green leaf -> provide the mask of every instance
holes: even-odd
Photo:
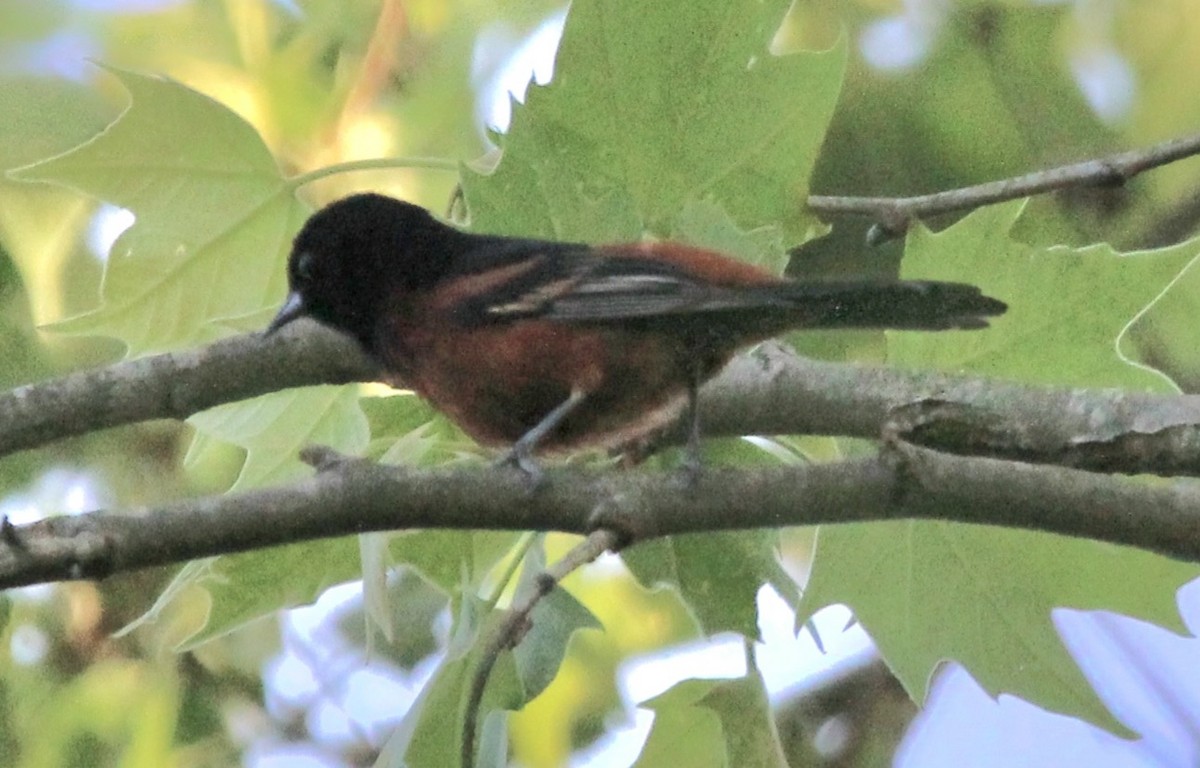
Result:
[[[702,705],[706,696],[719,685],[720,681],[702,680],[685,680],[671,687],[668,691],[638,705],[655,713],[654,723],[646,742],[633,768],[665,768],[669,766],[688,766],[692,768],[725,768],[729,763],[720,718],[714,709]]]
[[[1180,630],[1173,592],[1198,572],[1196,568],[1139,551],[1038,533],[941,522],[911,521],[823,527],[797,620],[803,621],[822,605],[844,602],[872,634],[887,661],[914,699],[921,701],[935,666],[946,658],[961,662],[991,694],[1012,693],[1044,707],[1123,732],[1123,727],[1107,712],[1065,650],[1049,618],[1053,607],[1114,610]],[[1130,363],[1118,349],[1124,330],[1190,266],[1199,248],[1195,241],[1159,251],[1120,255],[1106,245],[1078,249],[1033,247],[1014,241],[1008,234],[1023,205],[1016,203],[979,210],[938,235],[921,228],[910,234],[903,267],[904,277],[975,282],[987,293],[1009,302],[1010,311],[984,332],[888,333],[889,360],[900,365],[970,370],[993,376],[1064,385],[1171,390],[1170,382],[1155,371]]]
[[[372,438],[366,454],[381,463],[411,465],[434,465],[443,464],[478,450],[476,445],[428,403],[411,393],[379,397],[362,397],[359,404],[368,421]]]
[[[754,664],[752,655],[747,648],[748,671],[744,677],[730,680],[686,680],[676,684],[666,692],[638,706],[655,712],[654,724],[634,768],[657,768],[669,766],[711,766],[718,768],[729,766],[755,766],[785,768],[787,764],[782,752],[762,678]]]
[[[112,246],[101,290],[102,304],[96,310],[54,325],[63,332],[106,335],[125,341],[131,355],[206,341],[224,333],[217,321],[249,314],[277,302],[285,287],[284,263],[291,236],[307,213],[280,175],[272,156],[253,127],[219,103],[172,80],[109,68],[130,93],[131,104],[106,130],[88,142],[61,155],[11,173],[16,179],[55,182],[131,210],[138,221]]]
[[[312,472],[297,458],[301,449],[310,444],[326,445],[344,453],[358,455],[365,449],[369,438],[366,420],[358,406],[357,386],[349,385],[312,387],[273,393],[241,402],[224,405],[193,415],[187,421],[204,434],[244,448],[247,454],[245,463],[232,491],[284,482]]]
[[[783,232],[775,225],[761,226],[749,231],[741,230],[721,206],[711,201],[689,201],[684,205],[675,224],[672,240],[712,249],[762,267],[776,274],[781,274],[787,264],[787,254],[783,241]]]
[[[326,589],[362,577],[362,561],[356,536],[342,536],[336,539],[305,541],[255,552],[246,552],[189,563],[182,568],[151,609],[123,632],[145,623],[166,622],[186,604],[194,605],[198,589],[206,596],[204,616],[196,617],[179,630],[177,621],[168,623],[173,635],[167,639],[178,650],[188,650],[285,608],[312,604]],[[391,608],[407,620],[428,613],[428,595],[421,589],[410,587],[395,598],[402,600],[415,600],[415,604],[398,604]],[[400,636],[424,637],[429,630],[401,624],[397,631]],[[427,557],[436,558],[446,551],[432,547]],[[404,612],[404,607],[419,606],[414,612]],[[404,534],[393,534],[392,540],[403,538]],[[402,652],[395,661],[405,661]],[[384,648],[383,655],[395,652]],[[417,535],[437,532],[413,532]]]
[[[410,565],[430,582],[448,594],[461,590],[463,582],[477,586],[488,573],[512,548],[522,535],[516,532],[494,531],[410,530],[401,532],[391,538],[389,549],[393,563]]]
[[[554,79],[547,87],[531,86],[524,106],[515,106],[510,132],[501,139],[504,156],[494,174],[464,173],[463,187],[475,228],[488,231],[589,240],[632,239],[644,228],[663,235],[687,201],[711,199],[729,211],[741,226],[782,223],[790,238],[805,237],[817,224],[803,209],[809,175],[840,89],[845,54],[842,47],[826,53],[773,56],[768,47],[791,2],[782,0],[648,4],[633,0],[600,0],[572,4],[558,53]]]
[[[375,642],[371,658],[389,661],[408,671],[431,654],[440,650],[444,641],[436,627],[440,615],[446,611],[449,603],[446,593],[421,577],[415,570],[398,566],[389,573],[386,598],[390,603],[392,615],[404,618],[394,624],[394,637],[382,644]],[[343,612],[337,623],[341,634],[356,647],[367,647],[372,630],[365,617],[366,598],[365,589],[362,610]]]
[[[743,678],[719,682],[697,703],[717,713],[725,735],[725,746],[731,766],[754,766],[787,768],[764,683],[760,673],[754,664],[753,654],[747,642],[746,654],[748,670]]]
[[[389,437],[393,439],[399,438],[425,425],[437,416],[437,412],[425,401],[411,393],[400,393],[384,396],[365,396],[360,399],[360,407],[369,421],[372,438]]]
[[[0,169],[8,169],[26,165],[56,154],[88,140],[104,128],[106,122],[103,118],[107,110],[95,90],[66,80],[45,78],[17,77],[0,79],[0,90],[3,94],[4,129],[0,134]]]
[[[560,585],[544,595],[530,615],[531,628],[514,650],[517,671],[527,701],[539,695],[555,677],[565,655],[571,637],[578,629],[603,629],[599,620]],[[545,570],[544,541],[543,537],[539,544],[530,548],[525,559],[521,582],[517,591],[518,599],[535,589],[534,578]]]
[[[308,475],[313,471],[297,458],[301,448],[311,444],[327,445],[346,454],[361,454],[369,440],[367,420],[359,408],[357,385],[291,389],[217,407],[194,415],[187,421],[197,429],[193,450],[213,439],[236,445],[246,450],[246,458],[232,491],[284,482]],[[211,597],[211,613],[188,641],[189,646],[200,644],[242,625],[280,609],[313,602],[323,590],[340,582],[363,577],[363,561],[361,549],[349,537],[330,541],[307,542],[219,558],[198,570],[186,566],[151,613],[161,613],[186,586],[201,586]]]
[[[462,726],[463,705],[485,642],[490,639],[507,612],[492,611],[482,623],[480,613],[487,606],[467,590],[446,659],[386,746],[377,765],[435,766],[456,764]],[[503,651],[489,680],[480,714],[484,734],[480,741],[485,756],[495,759],[494,750],[501,749],[503,742],[492,729],[498,727],[493,720],[499,710],[514,710],[542,691],[554,677],[565,653],[568,641],[576,629],[598,625],[593,616],[562,589],[557,589],[545,596],[533,612],[531,630],[513,652]],[[535,546],[525,565],[525,581],[520,590],[530,590],[532,576],[544,569],[544,559]],[[428,547],[414,547],[409,548],[429,556]]]
[[[1132,361],[1121,343],[1130,325],[1188,269],[1200,251],[1200,238],[1165,249],[1122,254],[1103,244],[1079,249],[1060,247],[1034,247],[1015,241],[1008,235],[1023,206],[1018,202],[979,210],[941,233],[915,228],[908,240],[901,275],[906,278],[928,278],[971,282],[1010,305],[1007,314],[993,320],[991,330],[941,333],[894,332],[888,335],[888,362],[909,367],[967,368],[980,374],[1013,379],[1029,383],[1176,391],[1174,384],[1161,373]]]
[[[74,192],[56,187],[16,182],[0,174],[0,245],[20,270],[20,280],[4,275],[6,291],[24,289],[35,325],[61,318],[73,285],[89,285],[96,271],[91,263],[72,261],[79,249],[79,234],[93,213],[93,203]],[[0,79],[0,106],[4,127],[0,134],[0,169],[15,168],[58,154],[92,137],[111,120],[111,110],[95,90],[78,83],[48,78],[15,77]],[[0,353],[7,371],[28,381],[50,375],[33,370],[21,371],[18,342],[29,331],[6,327],[2,331],[7,346]],[[21,312],[22,326],[28,324]]]
[[[338,584],[358,579],[361,575],[361,560],[355,536],[311,541],[218,558],[212,569],[220,578],[207,586],[213,598],[213,609],[207,625],[188,645],[193,646],[226,633],[251,621],[271,615],[282,609],[311,604],[326,590]]]
[[[1050,619],[1054,607],[1114,610],[1182,632],[1174,597],[1177,588],[1197,576],[1197,567],[1132,549],[1025,531],[939,522],[914,521],[824,526],[818,538],[819,567],[815,564],[797,616],[801,623],[820,607],[836,603],[847,604],[875,640],[886,661],[916,702],[924,699],[932,673],[939,663],[950,658],[963,664],[981,686],[992,694],[1011,693],[1050,710],[1085,719],[1119,733],[1125,732],[1103,706],[1066,651]]]
[[[357,535],[362,569],[362,587],[364,611],[364,623],[366,627],[365,644],[368,656],[373,656],[375,650],[373,629],[377,629],[389,645],[394,644],[396,635],[393,606],[388,593],[388,550],[391,534],[387,532],[370,532]]]
[[[779,565],[776,555],[778,534],[774,531],[720,532],[669,537],[643,542],[623,552],[621,557],[641,583],[648,587],[664,583],[675,588],[694,614],[706,635],[731,630],[749,638],[758,638],[756,599],[759,588],[765,583],[772,584],[783,597],[794,603],[796,598],[796,586]]]
[[[359,551],[353,536],[334,539],[303,542],[269,549],[194,561],[185,565],[162,592],[150,610],[121,630],[122,634],[145,625],[157,625],[160,642],[179,652],[185,652],[285,608],[311,604],[328,588],[359,577],[361,570]]]
[[[486,605],[467,590],[446,660],[385,748],[377,765],[443,765],[455,760],[462,726],[463,703],[480,657],[481,645],[490,638],[507,612],[492,611],[480,631],[478,614]],[[561,587],[547,594],[532,611],[531,628],[514,651],[503,651],[491,676],[480,713],[484,728],[480,743],[483,756],[491,761],[497,758],[493,751],[501,749],[504,741],[494,731],[500,710],[514,710],[542,692],[557,673],[571,637],[577,629],[600,626],[594,616]],[[447,572],[455,567],[472,584],[497,561],[493,556],[483,557],[483,569],[473,550],[478,536],[454,532],[423,531],[396,538],[392,550],[414,556]],[[532,579],[545,568],[540,547],[532,547],[524,565],[523,582],[517,590],[520,595],[533,588]]]
[[[508,757],[509,753],[508,742],[508,712],[504,710],[494,710],[485,717],[478,742],[479,746],[475,768],[507,768],[510,764]]]
[[[483,617],[487,605],[467,593],[456,618],[455,633],[445,658],[384,747],[376,763],[376,767],[435,768],[458,764],[465,701],[472,677],[480,660],[481,640],[490,637],[503,614],[494,611]],[[488,731],[486,716],[495,710],[514,709],[522,700],[512,653],[505,651],[498,658],[484,694],[480,720]],[[493,734],[487,743],[494,749],[502,747]]]

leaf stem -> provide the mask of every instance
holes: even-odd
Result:
[[[507,586],[511,581],[523,562],[526,554],[533,545],[538,535],[536,532],[525,532],[512,551],[512,556],[490,594],[484,599],[490,610],[495,608]]]
[[[313,182],[336,174],[372,170],[385,170],[401,168],[421,168],[456,172],[459,168],[459,161],[447,158],[431,157],[393,157],[389,158],[375,158],[338,163],[312,170],[289,178],[286,183],[294,190]]]

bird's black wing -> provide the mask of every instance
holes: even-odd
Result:
[[[721,285],[689,273],[669,260],[639,257],[636,252],[533,242],[520,258],[511,252],[505,262],[511,276],[472,298],[462,306],[462,319],[476,325],[538,318],[557,322],[638,324],[648,326],[667,324],[679,331],[690,325],[751,335],[770,335],[790,327],[823,328],[879,328],[931,330],[987,327],[987,317],[1004,313],[1005,304],[982,294],[977,287],[961,283],[872,279],[797,282],[784,280]]]
[[[615,255],[587,247],[567,249],[554,247],[528,252],[522,268],[510,279],[473,298],[465,309],[465,319],[482,324],[537,318],[555,321],[593,323],[699,315],[725,310],[761,307],[770,297],[712,285],[689,275],[672,263],[628,255]]]

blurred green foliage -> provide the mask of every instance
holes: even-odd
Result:
[[[544,0],[189,1],[149,10],[86,10],[69,2],[15,0],[0,13],[0,236],[0,380],[10,386],[145,351],[182,348],[262,325],[283,295],[283,261],[292,234],[310,208],[353,190],[380,189],[443,212],[460,182],[472,229],[594,240],[676,237],[781,269],[798,275],[864,273],[972,280],[1014,307],[990,332],[956,338],[852,333],[795,338],[802,350],[831,358],[883,358],[900,365],[965,369],[1024,381],[1161,390],[1200,381],[1194,234],[1200,219],[1194,164],[1180,163],[1116,188],[1080,189],[937,221],[877,250],[862,246],[866,220],[818,221],[803,205],[805,194],[915,194],[970,184],[1156,141],[1191,129],[1200,104],[1190,80],[1200,13],[1172,3],[1125,4],[1088,18],[1065,5],[974,0],[914,20],[889,3],[575,0],[550,85],[532,87],[505,133],[487,132],[476,104],[498,62],[479,40],[510,50],[561,6]],[[778,559],[778,531],[655,540],[624,553],[626,567],[576,573],[541,611],[527,645],[503,659],[488,694],[497,706],[520,707],[486,759],[552,767],[605,732],[618,664],[632,655],[719,630],[757,636],[756,591],[767,583],[805,614],[833,601],[851,605],[917,700],[940,658],[961,659],[984,685],[1119,730],[1070,661],[1050,624],[1051,607],[1112,608],[1177,629],[1173,593],[1196,569],[1140,553],[1022,533],[896,523],[824,530],[804,597]],[[295,739],[296,723],[264,713],[260,673],[280,641],[270,617],[362,572],[358,545],[342,539],[291,546],[5,598],[0,673],[0,751],[13,766],[231,764],[255,742]],[[400,464],[472,460],[476,449],[417,398],[353,386],[280,393],[198,414],[186,424],[133,425],[4,459],[0,479],[10,502],[55,467],[85,472],[95,500],[114,507],[290,480],[302,472],[295,449],[315,441]],[[387,593],[398,645],[373,652],[407,670],[439,642],[430,622],[445,609],[453,616],[447,655],[389,743],[364,737],[343,755],[361,763],[383,748],[385,764],[448,765],[455,757],[463,687],[481,635],[512,591],[501,575],[566,551],[570,540],[503,533],[409,531],[387,539],[387,553],[402,569]],[[759,672],[751,663],[744,678],[725,682],[687,681],[651,700],[657,721],[638,766],[783,764]],[[40,38],[67,30],[88,40],[99,66],[60,61],[79,81],[23,70]],[[830,441],[783,440],[772,455],[729,440],[708,447],[714,462],[757,463],[837,455]],[[1080,86],[1084,73],[1113,57],[1128,68],[1127,105],[1098,113]],[[99,201],[131,209],[137,222],[103,255],[86,244]],[[887,47],[870,36],[897,20],[907,23],[915,53],[903,67],[872,63]],[[68,510],[65,493],[38,501],[47,514]]]

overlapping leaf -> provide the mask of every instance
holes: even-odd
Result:
[[[600,0],[572,6],[560,46],[552,84],[530,88],[525,106],[515,106],[510,131],[500,139],[504,152],[499,168],[488,176],[466,173],[463,184],[474,226],[484,230],[588,240],[635,239],[643,229],[666,235],[685,202],[703,199],[718,201],[744,227],[781,223],[794,241],[807,235],[817,223],[802,212],[808,177],[840,90],[843,51],[773,56],[769,45],[790,2],[743,0],[721,3],[645,4],[634,0]]]
[[[274,159],[252,127],[224,106],[172,80],[112,69],[130,94],[130,105],[103,133],[73,150],[15,172],[16,179],[57,182],[132,211],[138,221],[115,242],[107,262],[99,308],[56,325],[61,331],[112,336],[122,340],[133,355],[209,340],[221,332],[208,326],[216,321],[255,312],[279,299],[285,290],[283,266],[289,239],[306,213],[280,175]]]
[[[1197,573],[1196,567],[1131,549],[1036,533],[940,522],[916,521],[831,526],[822,529],[813,574],[803,597],[801,619],[823,604],[845,603],[872,634],[891,667],[918,701],[923,697],[931,672],[942,660],[959,660],[987,691],[1013,693],[1045,707],[1121,731],[1068,655],[1050,620],[1054,607],[1115,610],[1182,631],[1173,593]],[[1119,349],[1126,328],[1189,268],[1200,249],[1196,240],[1158,251],[1121,254],[1104,245],[1081,249],[1028,247],[1012,239],[1008,233],[1022,206],[1016,204],[980,210],[938,235],[921,229],[909,236],[904,276],[975,282],[1011,307],[988,331],[889,334],[889,360],[899,365],[964,369],[1004,378],[1063,385],[1114,386],[1154,390],[1171,390],[1171,382],[1158,372],[1130,361]]]

